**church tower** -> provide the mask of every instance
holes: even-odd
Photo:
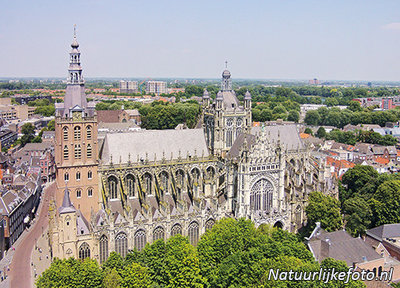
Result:
[[[67,185],[71,201],[76,209],[80,210],[86,219],[90,219],[91,211],[95,212],[99,210],[98,176],[97,172],[98,166],[97,119],[93,103],[87,103],[80,59],[79,45],[76,38],[76,33],[74,28],[74,38],[71,45],[70,60],[66,91],[64,99],[64,103],[56,103],[55,134],[55,145],[56,179],[57,186],[56,201],[57,207],[61,207],[65,190]]]
[[[230,149],[238,136],[242,133],[250,133],[252,124],[251,115],[251,94],[247,91],[244,98],[244,105],[241,105],[232,86],[231,73],[226,68],[222,74],[221,89],[216,96],[215,102],[210,106],[208,91],[205,91],[203,97],[203,123],[206,136],[207,145],[214,155],[224,157]]]

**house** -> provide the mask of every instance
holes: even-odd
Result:
[[[400,261],[392,257],[385,247],[377,245],[375,246],[359,237],[354,238],[347,232],[343,230],[331,232],[327,232],[320,227],[320,223],[317,222],[317,225],[309,238],[306,238],[308,247],[316,260],[320,263],[325,259],[330,258],[346,262],[347,266],[356,269],[362,269],[372,271],[378,275],[393,268],[393,276],[392,280],[396,280],[400,279]]]

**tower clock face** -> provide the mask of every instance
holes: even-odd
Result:
[[[82,119],[82,115],[81,112],[73,112],[73,119],[74,121],[78,121]]]

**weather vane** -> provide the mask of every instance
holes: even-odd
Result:
[[[76,37],[76,24],[74,24],[74,37]]]
[[[228,61],[225,61],[225,67],[227,70],[227,67]]]

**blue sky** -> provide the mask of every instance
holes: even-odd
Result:
[[[226,60],[234,78],[291,79],[312,79],[377,80],[400,81],[400,0],[320,0],[316,1],[306,0],[248,0],[244,1],[232,0],[197,1],[181,0],[160,1],[98,0],[9,1],[4,0],[1,5],[0,30],[0,77],[63,77],[67,74],[68,54],[73,34],[73,25],[77,24],[78,41],[80,46],[85,77],[148,77],[152,78],[173,77],[219,78]]]

